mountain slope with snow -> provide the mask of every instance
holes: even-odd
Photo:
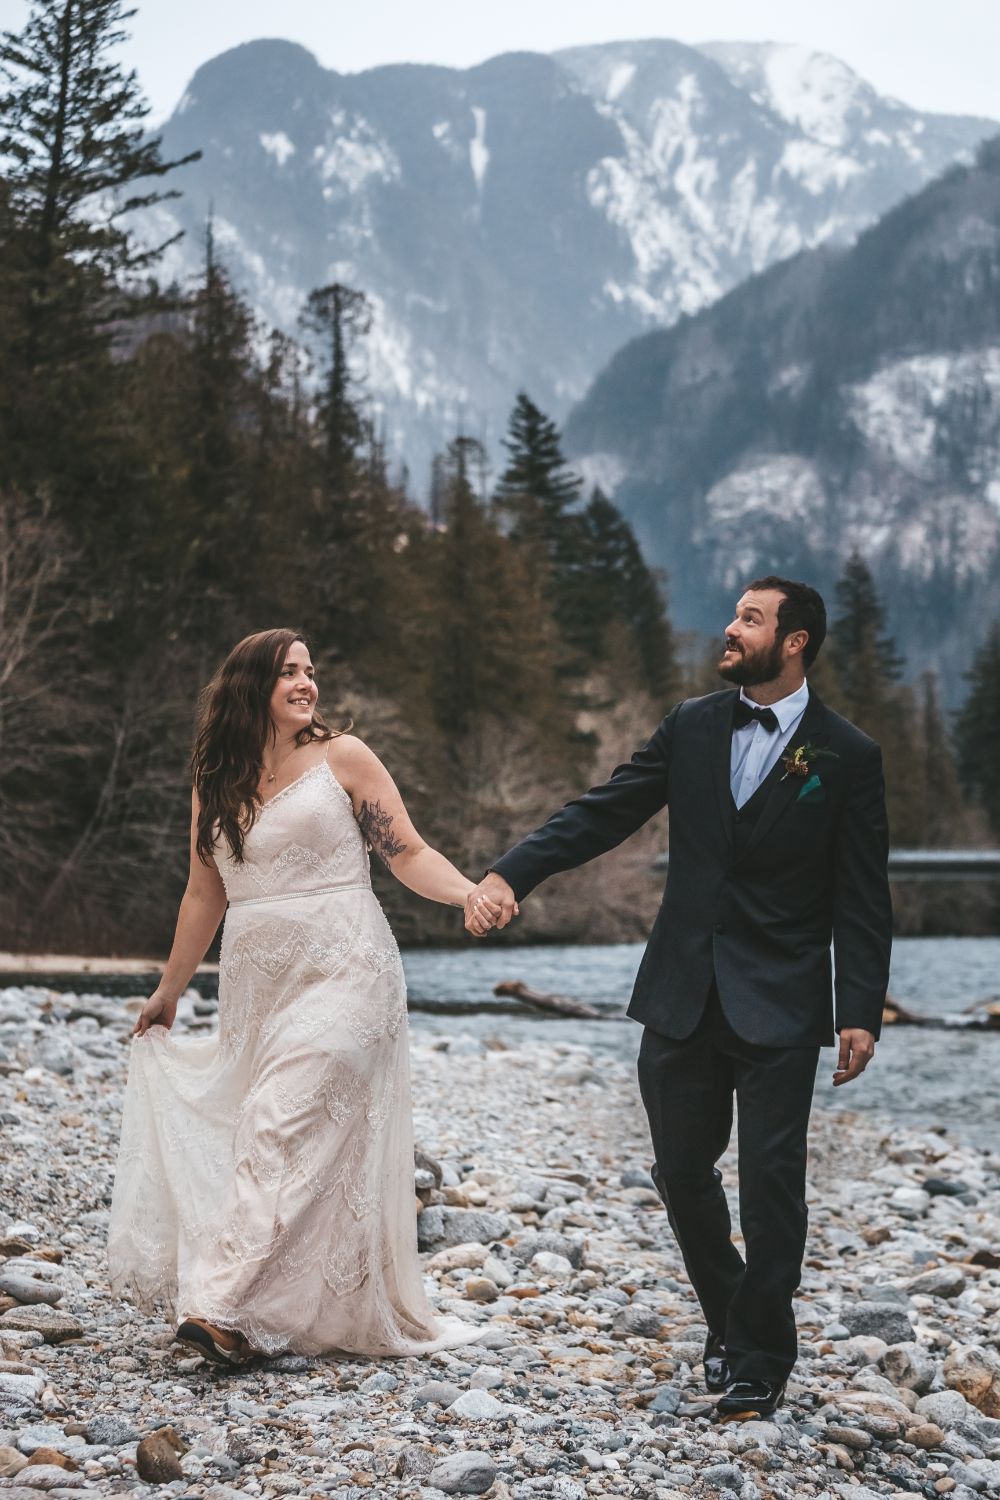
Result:
[[[165,275],[189,276],[198,270],[204,221],[211,208],[218,251],[264,318],[291,333],[309,290],[337,278],[367,292],[375,314],[365,356],[368,391],[393,449],[423,481],[430,455],[460,427],[495,446],[520,387],[560,417],[616,349],[638,333],[701,310],[750,274],[811,245],[847,239],[954,159],[966,159],[992,123],[919,114],[880,97],[836,61],[763,45],[692,48],[670,41],[616,43],[544,55],[509,53],[467,70],[399,64],[348,76],[321,67],[304,47],[261,40],[222,54],[199,69],[163,132],[166,154],[202,148],[203,161],[185,170],[182,199],[160,206],[147,225],[150,238],[180,226],[188,231],[164,267]]]
[[[974,167],[954,169],[882,218],[849,249],[822,248],[802,254],[743,284],[693,320],[631,342],[608,365],[567,422],[566,442],[589,476],[603,480],[636,528],[648,559],[669,569],[674,615],[681,626],[717,631],[741,586],[755,575],[776,571],[807,577],[829,592],[847,555],[857,547],[873,568],[912,666],[939,665],[954,701],[976,643],[1000,612],[1000,136],[981,147]]]

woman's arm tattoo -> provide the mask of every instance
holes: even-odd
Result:
[[[370,847],[374,849],[388,866],[392,859],[404,851],[407,846],[393,834],[392,827],[393,819],[391,814],[383,811],[378,800],[371,804],[364,800],[358,818],[360,829]]]

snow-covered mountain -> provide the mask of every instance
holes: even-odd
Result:
[[[560,417],[616,348],[639,332],[700,310],[752,273],[807,246],[848,238],[997,128],[987,121],[920,114],[879,95],[837,60],[787,47],[727,43],[695,48],[668,41],[614,43],[544,55],[505,54],[468,70],[398,64],[348,76],[321,67],[307,50],[288,42],[259,40],[228,52],[201,66],[163,132],[167,154],[202,148],[203,160],[183,173],[183,197],[153,214],[149,236],[183,226],[189,234],[170,255],[165,274],[188,275],[199,266],[202,226],[211,207],[218,250],[265,319],[292,333],[308,290],[337,278],[369,293],[375,315],[366,356],[369,394],[384,416],[389,444],[423,480],[429,458],[460,426],[495,445],[519,387]]]
[[[893,627],[914,670],[937,665],[951,703],[962,695],[961,673],[1000,608],[1000,137],[981,146],[975,166],[954,169],[887,214],[849,249],[823,247],[800,255],[748,281],[693,319],[635,340],[618,353],[568,420],[566,442],[586,473],[602,481],[635,525],[647,559],[669,569],[673,615],[681,626],[717,631],[746,581],[773,570],[808,578],[829,592],[848,553],[860,548],[884,593]]]

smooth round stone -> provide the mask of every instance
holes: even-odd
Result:
[[[464,1289],[464,1296],[468,1300],[484,1304],[495,1302],[499,1296],[499,1289],[494,1281],[487,1277],[481,1276],[473,1276],[466,1281]]]
[[[924,1273],[908,1284],[907,1291],[915,1295],[927,1295],[949,1299],[959,1296],[967,1287],[967,1278],[957,1267],[942,1267]]]
[[[476,1389],[461,1394],[447,1409],[452,1415],[472,1421],[494,1421],[507,1420],[511,1415],[511,1409],[486,1390]]]
[[[429,1487],[439,1490],[448,1495],[457,1494],[483,1495],[492,1485],[496,1476],[496,1467],[491,1457],[484,1452],[473,1450],[449,1455],[436,1463],[427,1477]]]
[[[52,1306],[58,1303],[63,1295],[61,1288],[52,1282],[39,1279],[17,1271],[0,1271],[0,1294],[14,1298],[17,1302],[23,1305],[46,1304]]]
[[[979,1414],[958,1390],[947,1390],[928,1394],[918,1399],[915,1409],[916,1414],[946,1430],[953,1428],[959,1423],[978,1420]]]
[[[0,1478],[11,1478],[17,1475],[28,1463],[27,1457],[16,1449],[6,1445],[0,1445]]]
[[[896,1187],[890,1198],[890,1203],[893,1208],[904,1217],[919,1217],[925,1214],[931,1203],[931,1195],[922,1188],[907,1186]]]
[[[573,1274],[573,1267],[568,1258],[562,1255],[548,1251],[540,1251],[532,1257],[530,1268],[540,1275],[556,1279],[565,1279]]]
[[[413,1394],[412,1405],[415,1410],[431,1403],[444,1407],[450,1407],[461,1394],[460,1388],[450,1382],[434,1380],[423,1384]]]

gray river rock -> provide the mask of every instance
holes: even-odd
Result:
[[[484,1494],[495,1500],[584,1500],[611,1495],[769,1500],[1000,1495],[1000,1158],[992,1147],[948,1132],[945,1121],[897,1119],[831,1107],[815,1111],[810,1138],[810,1234],[797,1307],[801,1351],[784,1406],[768,1421],[720,1426],[700,1380],[703,1326],[662,1208],[650,1187],[648,1143],[631,1061],[574,1027],[511,1028],[505,1015],[465,1033],[466,1018],[419,1016],[411,1030],[420,1216],[428,1288],[439,1312],[472,1322],[485,1334],[478,1344],[413,1360],[289,1356],[218,1372],[172,1342],[172,1327],[109,1297],[103,1251],[131,1024],[140,1001],[0,990],[0,1142],[7,1174],[0,1220],[0,1496],[121,1495],[213,1500],[276,1496],[411,1497]],[[170,1447],[183,1478],[155,1485],[138,1477],[139,1445],[166,1427],[176,1433],[144,1448]],[[203,1027],[211,1009],[187,997],[176,1024]],[[733,1153],[720,1163],[738,1224]]]

